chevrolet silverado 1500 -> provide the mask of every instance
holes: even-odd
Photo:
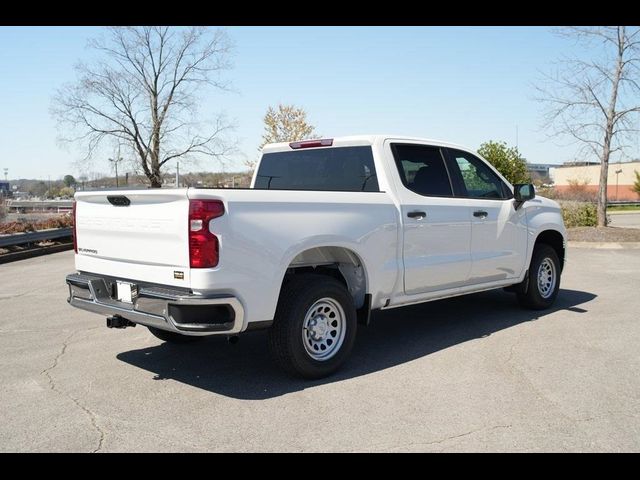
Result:
[[[67,276],[70,305],[107,316],[108,327],[146,326],[156,337],[169,342],[195,341],[211,334],[234,338],[251,329],[268,328],[269,345],[276,361],[288,372],[312,379],[332,374],[345,361],[353,345],[358,324],[368,324],[371,310],[392,308],[497,288],[508,288],[525,308],[546,309],[555,301],[566,256],[565,229],[558,203],[536,195],[532,184],[512,185],[486,161],[464,147],[438,141],[375,135],[272,144],[265,146],[249,189],[170,188],[138,190],[84,191],[75,194],[75,264],[77,272]]]

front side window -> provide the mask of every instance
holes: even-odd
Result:
[[[508,198],[507,193],[508,189],[500,179],[482,160],[466,152],[450,149],[450,154],[459,169],[466,192],[466,196],[473,198],[500,199]]]
[[[452,196],[452,189],[450,180],[440,148],[426,145],[406,144],[392,144],[391,146],[397,167],[403,184],[410,190],[418,194],[426,196]]]
[[[356,191],[379,192],[379,189],[371,146],[351,146],[353,147],[315,148],[281,152],[265,153],[261,160],[257,174],[254,189],[269,189],[337,191]]]

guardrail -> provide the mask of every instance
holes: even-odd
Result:
[[[25,244],[48,240],[53,240],[72,236],[72,227],[67,228],[51,229],[32,232],[7,235],[0,235],[0,247],[5,247]]]

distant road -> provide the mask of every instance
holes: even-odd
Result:
[[[640,212],[622,212],[614,213],[608,212],[610,216],[611,220],[611,226],[617,227],[630,228],[640,228]]]

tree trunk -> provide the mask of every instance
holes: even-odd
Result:
[[[150,184],[151,188],[161,188],[162,184],[162,180],[159,172],[155,173],[152,173],[150,177],[149,176]]]
[[[151,184],[151,188],[160,188],[162,185],[162,176],[160,170],[160,163],[152,151],[151,158],[151,166],[149,178]]]
[[[150,166],[149,173],[147,173],[152,188],[160,188],[162,184],[162,177],[160,169],[159,152],[159,145],[152,145],[152,149],[149,153],[150,161]]]
[[[619,85],[623,72],[623,62],[625,35],[625,27],[622,26],[618,28],[618,51],[615,74],[612,80],[612,90],[608,108],[606,114],[606,122],[605,135],[601,160],[601,165],[597,203],[597,226],[602,227],[606,226],[607,192],[607,185],[609,158],[611,151],[611,143],[616,121],[616,107]]]
[[[162,180],[160,158],[160,145],[159,138],[158,129],[156,128],[152,137],[152,142],[150,155],[151,163],[151,174],[150,179],[152,188],[160,188],[162,184]]]
[[[606,226],[607,192],[607,186],[608,168],[610,152],[610,139],[606,138],[601,161],[601,166],[599,182],[599,187],[597,199],[597,226],[602,227]]]
[[[160,129],[161,127],[158,115],[158,100],[157,85],[155,85],[151,93],[151,103],[152,125],[153,129],[151,139],[151,150],[150,154],[151,160],[151,174],[150,179],[152,188],[160,188],[162,184],[162,178],[160,170]]]

